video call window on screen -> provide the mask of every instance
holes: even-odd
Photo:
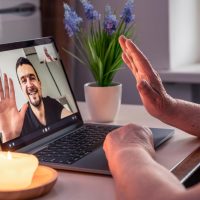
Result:
[[[0,74],[1,78],[0,91],[0,115],[2,115],[0,125],[2,143],[7,142],[16,138],[28,135],[40,129],[45,130],[62,119],[64,119],[77,111],[65,74],[56,50],[53,44],[44,44],[46,45],[41,45],[13,50],[0,52]]]

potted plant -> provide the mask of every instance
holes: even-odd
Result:
[[[89,27],[83,26],[83,20],[68,4],[64,3],[64,25],[68,36],[74,39],[75,48],[80,55],[81,56],[77,56],[68,50],[64,49],[70,55],[81,63],[89,68],[94,78],[95,82],[85,84],[84,88],[85,90],[85,97],[92,119],[92,120],[100,122],[108,122],[113,120],[118,111],[121,100],[122,85],[118,83],[112,82],[115,75],[120,68],[123,62],[121,56],[122,51],[118,42],[118,37],[123,34],[129,37],[133,34],[134,28],[133,0],[128,0],[126,3],[118,20],[117,17],[109,5],[105,5],[105,12],[102,19],[102,17],[89,1],[85,0],[80,0],[84,10],[85,18],[88,22]]]

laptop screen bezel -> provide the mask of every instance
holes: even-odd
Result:
[[[46,137],[54,134],[60,130],[72,125],[75,127],[80,126],[83,124],[83,120],[78,106],[72,89],[69,80],[63,63],[59,53],[58,49],[54,40],[52,36],[48,36],[48,37],[39,38],[31,40],[15,42],[14,43],[0,44],[0,52],[18,49],[23,48],[38,46],[38,45],[53,44],[57,53],[58,53],[61,65],[65,75],[71,94],[77,110],[77,112],[59,121],[52,125],[47,126],[45,133],[43,128],[36,131],[34,131],[28,136],[19,137],[4,143],[1,141],[1,149],[7,151],[15,151],[24,147],[30,144]]]

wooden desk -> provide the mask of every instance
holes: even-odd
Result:
[[[112,178],[108,176],[95,175],[65,171],[59,171],[59,176],[56,184],[50,193],[38,199],[53,200],[61,200],[65,199],[74,200],[116,200],[114,183]],[[181,161],[185,158],[192,152],[200,145],[200,141],[194,137],[182,131],[175,129],[175,134],[172,139],[171,139],[160,147],[157,151],[156,156],[156,160],[161,164],[167,168],[171,169],[177,165]],[[150,116],[146,111],[143,106],[133,105],[122,105],[119,113],[114,123],[115,124],[119,124],[121,125],[129,123],[133,123],[141,125],[150,127],[171,128],[171,127]],[[79,105],[83,118],[88,121],[88,114],[86,110],[86,104],[80,102]]]

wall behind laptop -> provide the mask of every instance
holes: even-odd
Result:
[[[189,0],[185,1],[179,0],[134,0],[135,4],[136,25],[137,33],[137,44],[148,58],[156,70],[160,73],[169,94],[175,97],[193,101],[200,102],[200,81],[196,85],[194,82],[194,76],[196,80],[200,80],[199,64],[198,62],[196,67],[190,66],[186,66],[190,78],[187,77],[187,72],[174,73],[174,69],[176,72],[176,66],[172,66],[175,61],[182,61],[190,56],[193,63],[197,57],[199,61],[199,32],[200,28],[199,23],[199,0]],[[49,3],[49,0],[41,0],[42,13],[43,35],[53,34],[56,38],[60,51],[61,57],[63,58],[66,70],[67,71],[76,96],[78,100],[84,100],[84,92],[83,87],[84,83],[88,82],[93,80],[87,68],[75,62],[71,61],[70,57],[62,51],[63,46],[72,49],[69,38],[64,32],[63,19],[63,5],[64,0]],[[140,98],[135,86],[135,80],[134,78],[127,68],[119,71],[114,80],[123,83],[123,90],[122,103],[139,104],[141,103]],[[92,0],[94,7],[102,13],[104,6],[108,3],[119,13],[122,9],[126,0],[100,0],[102,1]],[[80,5],[77,0],[65,0],[73,6],[77,6],[80,10]],[[184,69],[184,65],[180,65],[178,70]],[[191,75],[190,68],[194,68]],[[185,82],[186,78],[189,82]]]
[[[174,97],[183,99],[199,103],[200,101],[200,48],[199,44],[200,40],[199,34],[200,30],[199,16],[200,2],[199,0],[189,0],[185,1],[179,0],[134,0],[135,4],[135,8],[137,39],[137,44],[147,57],[153,66],[160,74],[164,84],[168,93]],[[141,103],[138,93],[135,86],[135,80],[128,69],[124,69],[119,72],[115,78],[115,80],[121,82],[123,86],[122,103],[139,104]],[[84,100],[83,84],[92,80],[87,69],[76,62],[75,67],[74,85],[77,97],[80,100]],[[106,0],[98,1],[92,1],[96,8],[102,12],[104,5],[108,2],[119,14],[122,9],[126,0],[116,0],[110,1]],[[79,72],[81,75],[81,79],[76,78]]]
[[[23,40],[31,39],[41,37],[42,33],[41,32],[41,21],[40,4],[40,0],[0,0],[0,44],[5,43]]]
[[[134,7],[136,19],[136,27],[137,43],[140,48],[146,55],[150,60],[153,65],[158,69],[164,69],[168,68],[169,64],[168,55],[169,55],[168,46],[169,48],[168,39],[168,0],[135,0],[135,7]],[[122,103],[139,104],[141,103],[140,98],[136,89],[135,85],[135,79],[125,65],[121,67],[125,69],[120,70],[114,80],[123,83]],[[88,82],[93,80],[90,73],[86,67],[81,65],[77,61],[74,67],[74,85],[76,98],[80,100],[84,100],[84,94],[83,87],[84,83]],[[106,0],[102,0],[100,1],[93,1],[94,7],[102,13],[104,12],[104,6],[108,3],[117,13],[117,15],[120,15],[126,1],[127,0],[114,0],[110,1]],[[79,4],[79,10],[83,10]]]

